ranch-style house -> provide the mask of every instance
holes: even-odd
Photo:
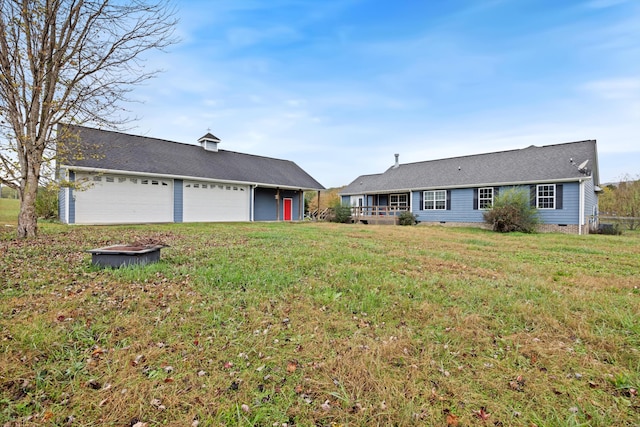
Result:
[[[483,226],[483,211],[492,207],[494,199],[499,192],[512,187],[523,187],[530,191],[532,206],[536,207],[541,221],[540,230],[580,234],[588,233],[590,226],[594,226],[598,208],[599,181],[596,140],[583,141],[541,146],[531,146],[521,149],[435,160],[401,164],[397,153],[394,165],[382,173],[358,177],[340,192],[342,203],[351,206],[354,219],[359,222],[372,223],[391,221],[402,211],[411,211],[421,223],[430,224]]]

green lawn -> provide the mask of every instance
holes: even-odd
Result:
[[[6,199],[0,198],[0,227],[6,224],[17,224],[18,217],[20,204],[18,199]]]
[[[555,234],[505,235],[473,229],[302,223],[196,224],[102,227],[42,224],[38,240],[14,241],[12,230],[0,235],[0,424],[17,425],[154,425],[357,426],[387,425],[484,426],[637,426],[640,419],[640,235],[572,236]],[[86,249],[142,239],[161,240],[167,244],[160,263],[140,268],[101,270],[92,267]]]

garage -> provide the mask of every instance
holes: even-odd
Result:
[[[173,222],[173,180],[148,177],[101,174],[78,173],[75,181],[84,183],[85,188],[81,190],[74,190],[75,208],[75,223],[82,224],[148,223],[157,222]]]
[[[217,183],[194,181],[184,181],[183,186],[183,222],[190,222],[242,221],[250,221],[250,189],[248,185],[243,185],[224,183]]]

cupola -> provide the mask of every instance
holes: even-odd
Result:
[[[209,132],[202,137],[198,139],[198,141],[204,149],[208,151],[217,152],[218,150],[218,145],[221,141],[221,140]]]

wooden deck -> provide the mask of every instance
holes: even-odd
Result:
[[[351,213],[352,219],[354,223],[385,225],[396,225],[399,223],[398,216],[403,212],[408,211],[408,207],[373,206],[363,206],[361,207],[351,207]]]

